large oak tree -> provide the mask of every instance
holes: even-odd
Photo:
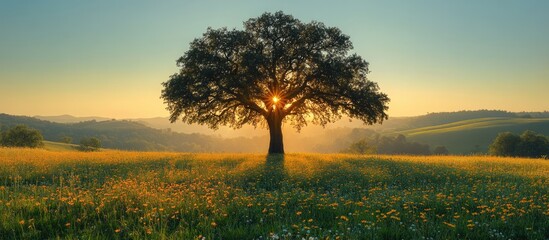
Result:
[[[170,77],[168,81],[163,83],[164,88],[161,96],[171,114],[170,120],[174,122],[179,118],[190,124],[194,123],[203,124],[215,129],[222,124],[238,129],[245,124],[256,126],[266,122],[270,132],[269,153],[284,153],[282,130],[282,122],[290,123],[298,130],[309,123],[324,125],[339,119],[344,115],[372,124],[386,119],[389,99],[386,94],[380,92],[377,84],[367,79],[368,63],[358,55],[348,53],[352,46],[348,36],[343,34],[338,28],[326,26],[319,22],[304,23],[282,12],[266,13],[257,18],[253,18],[245,22],[243,30],[213,29],[209,28],[203,36],[192,41],[189,49],[177,62],[180,71]]]

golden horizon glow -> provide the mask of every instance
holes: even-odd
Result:
[[[0,1],[2,40],[0,44],[0,113],[33,116],[37,115],[48,116],[69,114],[75,116],[96,116],[119,119],[164,117],[170,115],[166,105],[159,97],[163,88],[161,84],[181,69],[173,62],[189,50],[189,44],[204,34],[208,27],[243,30],[243,22],[267,12],[283,11],[304,23],[319,21],[330,27],[338,28],[349,37],[354,47],[349,53],[358,55],[371,64],[368,78],[379,85],[379,89],[391,99],[387,113],[391,117],[418,116],[426,113],[486,109],[493,109],[517,112],[549,111],[546,99],[549,83],[549,44],[549,31],[542,31],[549,20],[549,1],[506,1],[496,10],[487,2],[473,5],[463,1],[450,4],[426,2],[412,3],[404,0],[370,3],[366,1],[354,1],[344,4],[329,2],[310,12],[311,1],[294,1],[283,0],[270,3],[262,1],[211,2],[203,1],[190,4],[185,1],[171,1],[165,4],[157,4],[151,1],[132,1],[132,11],[119,11],[126,4],[94,1],[60,1],[29,4],[22,1]],[[279,108],[286,108],[296,100],[277,87],[261,89],[261,98],[256,100],[263,109],[272,109],[273,103]],[[173,31],[173,22],[187,22],[184,31]],[[382,26],[365,32],[361,24],[366,22],[374,26]],[[102,21],[98,21],[98,15],[88,13],[90,9],[100,9]],[[284,76],[289,80],[299,77],[291,71]],[[508,67],[511,58],[515,67]],[[387,14],[395,17],[387,20]]]

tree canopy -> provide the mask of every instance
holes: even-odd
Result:
[[[185,122],[203,124],[215,129],[222,125],[238,128],[246,124],[257,126],[266,122],[271,134],[269,153],[283,153],[281,125],[284,121],[299,130],[309,123],[324,125],[339,120],[343,114],[361,120],[368,124],[380,122],[386,119],[389,99],[386,94],[380,92],[377,84],[367,79],[369,63],[357,55],[348,53],[352,48],[352,42],[338,28],[328,27],[319,22],[303,23],[291,16],[280,12],[264,14],[244,22],[244,30],[213,29],[209,28],[203,36],[192,41],[189,49],[177,62],[180,71],[170,77],[168,81],[163,83],[162,98],[171,114],[170,119],[173,123],[180,118]]]
[[[420,155],[431,155],[430,147],[429,145],[416,142],[409,142],[404,135],[400,134],[393,136],[380,136],[376,134],[370,137],[363,138],[353,143],[346,149],[342,151],[343,153],[362,154],[390,154],[388,155],[397,154]]]
[[[549,139],[532,131],[524,131],[520,136],[514,134],[510,132],[506,132],[498,134],[489,148],[489,153],[493,155],[501,156],[524,157],[529,157],[536,158],[545,157],[549,156]]]
[[[94,137],[89,137],[91,138],[85,138],[81,139],[80,143],[79,148],[81,151],[99,151],[101,147],[101,143],[99,139]]]
[[[438,146],[434,148],[433,153],[435,155],[449,155],[449,153],[448,149],[444,146]]]
[[[43,145],[43,137],[41,133],[37,130],[29,127],[25,125],[18,125],[8,129],[4,132],[1,133],[0,140],[0,145],[10,147],[29,147],[34,148],[39,147]]]

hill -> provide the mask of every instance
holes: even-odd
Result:
[[[428,144],[432,146],[446,146],[451,153],[466,154],[477,152],[487,152],[488,147],[499,132],[511,132],[519,134],[526,130],[531,130],[544,135],[549,135],[549,118],[528,118],[506,117],[500,117],[498,118],[481,118],[466,120],[426,127],[417,128],[394,132],[407,136],[410,140]]]
[[[410,141],[431,145],[431,150],[438,146],[445,146],[453,154],[465,154],[486,153],[489,145],[494,140],[498,133],[507,131],[519,134],[526,130],[531,130],[549,137],[549,112],[535,113],[512,113],[501,111],[492,111],[482,110],[480,111],[464,111],[452,113],[433,113],[422,116],[412,117],[392,118],[380,125],[350,128],[325,129],[316,136],[301,136],[301,142],[315,143],[315,146],[307,145],[312,152],[337,152],[348,147],[351,143],[364,139],[370,139],[385,135],[392,135],[403,134]]]
[[[378,124],[370,126],[366,126],[359,121],[353,121],[351,122],[347,119],[343,119],[334,123],[329,124],[326,128],[312,125],[307,126],[302,129],[303,135],[318,135],[309,133],[318,133],[324,130],[363,128],[372,129],[381,132],[391,132],[423,127],[443,124],[472,119],[500,117],[535,118],[545,118],[549,117],[549,112],[510,112],[498,110],[476,110],[474,111],[442,112],[436,113],[429,113],[425,115],[409,117],[391,117],[382,124]],[[241,129],[234,130],[228,127],[221,127],[217,130],[213,130],[201,125],[194,124],[190,125],[179,122],[175,123],[171,123],[168,117],[157,117],[151,118],[121,119],[129,121],[137,122],[149,127],[157,129],[189,134],[195,133],[216,136],[226,138],[249,137],[259,137],[267,134],[267,132],[256,129],[250,126],[245,126]],[[95,120],[96,121],[105,121],[114,119],[103,117],[76,117],[69,115],[63,115],[59,116],[34,116],[34,118],[60,123],[75,123]],[[286,128],[286,135],[293,135],[292,129]]]
[[[32,117],[34,118],[47,121],[59,123],[75,123],[89,121],[104,121],[111,120],[111,119],[103,117],[89,116],[91,117],[77,117],[70,115],[68,115],[64,114],[66,115],[50,116],[41,116],[37,115]]]
[[[47,141],[59,142],[63,137],[71,137],[76,144],[84,137],[97,137],[105,148],[128,150],[151,151],[210,151],[210,145],[215,139],[206,135],[176,133],[163,130],[154,129],[146,126],[140,123],[125,120],[121,121],[116,120],[100,121],[95,120],[75,123],[57,123],[24,116],[15,116],[4,114],[0,114],[0,125],[6,127],[19,124],[23,124],[39,130]]]
[[[284,128],[284,139],[287,152],[316,152],[329,153],[338,152],[346,148],[355,141],[377,135],[390,135],[403,134],[413,141],[428,144],[433,148],[441,145],[446,146],[453,154],[468,154],[474,152],[486,152],[488,146],[498,133],[508,131],[519,133],[525,130],[532,130],[545,135],[549,135],[548,127],[549,112],[526,112],[516,113],[493,110],[480,110],[439,113],[431,113],[423,116],[390,118],[381,125],[366,126],[359,121],[350,122],[344,119],[324,128],[316,125],[306,126],[299,134],[287,124]],[[74,143],[78,143],[82,137],[98,137],[105,148],[146,151],[230,152],[265,152],[269,142],[268,133],[265,129],[249,127],[236,131],[225,127],[215,132],[203,126],[188,125],[180,122],[171,124],[167,118],[154,118],[129,120],[77,121],[83,119],[70,116],[48,118],[74,122],[68,123],[58,123],[29,117],[0,114],[0,125],[10,126],[18,124],[24,124],[40,130],[47,141],[60,141],[63,136],[72,137]]]
[[[498,110],[476,110],[472,111],[469,110],[465,111],[449,112],[429,113],[425,115],[409,117],[396,117],[390,118],[381,125],[374,125],[372,128],[382,132],[393,132],[425,127],[433,126],[475,119],[490,118],[549,118],[549,112],[510,112]]]
[[[77,149],[78,145],[74,144],[70,144],[57,142],[48,141],[44,141],[44,146],[43,148],[50,151],[78,151]]]

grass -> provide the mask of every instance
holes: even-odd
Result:
[[[40,148],[50,151],[63,152],[70,152],[81,151],[80,149],[80,145],[74,144],[65,143],[49,141],[44,141],[43,140],[44,146]],[[100,148],[99,151],[114,151],[116,150],[105,148]]]
[[[352,155],[292,154],[270,157],[255,154],[199,154],[111,152],[58,152],[39,149],[5,149],[0,149],[0,235],[4,239],[42,239],[46,238],[73,239],[299,239],[460,239],[549,239],[549,161],[540,160],[486,157],[466,157],[358,156]]]
[[[57,142],[47,141],[43,141],[44,145],[43,148],[47,150],[54,151],[78,151],[77,149],[78,145],[74,144],[70,144]]]

